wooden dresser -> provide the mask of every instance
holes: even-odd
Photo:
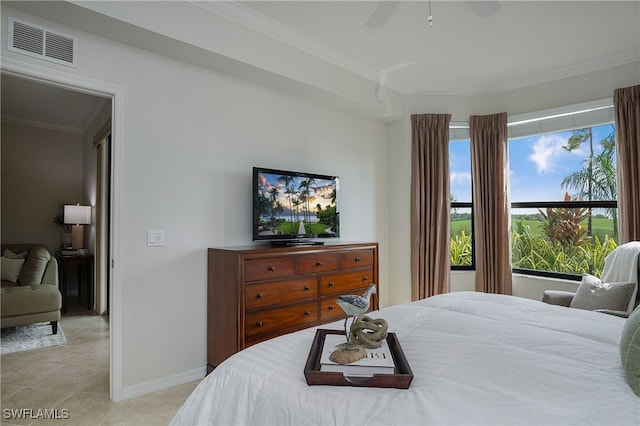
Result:
[[[250,247],[208,248],[207,373],[233,354],[253,344],[287,333],[344,318],[344,311],[335,303],[340,294],[362,294],[371,283],[378,285],[378,243],[341,243],[313,246],[282,247],[254,246]],[[378,309],[377,295],[372,298],[372,310]]]

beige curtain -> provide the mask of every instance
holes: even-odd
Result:
[[[507,113],[470,117],[471,155],[472,169],[474,232],[476,267],[476,291],[489,293],[512,294],[511,250],[510,245],[510,208],[508,194],[508,152]]]
[[[411,262],[412,300],[418,300],[434,295],[449,292],[450,258],[449,250],[450,232],[449,218],[450,214],[449,165],[449,125],[451,114],[421,114],[411,116],[412,130],[411,210]]]
[[[614,90],[614,102],[616,129],[616,138],[618,189],[619,235],[619,244],[640,240],[640,85],[618,89]]]

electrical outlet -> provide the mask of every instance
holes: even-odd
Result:
[[[147,233],[147,244],[149,247],[153,247],[164,246],[165,243],[164,238],[164,230],[148,230]]]

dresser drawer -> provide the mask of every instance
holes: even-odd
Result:
[[[345,313],[337,303],[339,296],[337,293],[336,295],[326,296],[320,299],[320,321],[325,323],[342,319],[346,317]],[[368,289],[366,288],[358,289],[348,294],[353,294],[362,295]],[[375,295],[372,295],[370,299],[370,307],[368,312],[372,311],[375,304]]]
[[[374,283],[373,282],[373,269],[365,269],[363,270],[350,272],[346,272],[334,274],[328,274],[320,277],[320,295],[337,294],[347,294],[351,290],[362,288]]]
[[[318,320],[318,305],[316,301],[313,302],[279,308],[247,313],[245,317],[245,336],[250,337],[275,332],[281,330],[306,324],[315,324]]]
[[[325,253],[323,254],[314,254],[298,256],[298,273],[299,275],[338,270],[339,264],[339,257],[338,253]]]
[[[334,320],[344,319],[346,315],[340,306],[336,302],[338,298],[338,295],[335,295],[322,298],[320,304],[320,321],[323,322],[336,321]]]
[[[251,259],[244,262],[245,281],[256,281],[282,278],[295,275],[296,265],[296,258],[292,256],[290,257],[271,258],[259,259]]]
[[[374,253],[372,249],[371,250],[367,249],[368,250],[354,250],[346,252],[341,253],[340,258],[340,267],[343,269],[347,269],[360,267],[373,266]]]
[[[317,277],[308,277],[304,278],[284,281],[255,284],[250,284],[245,287],[245,309],[256,309],[265,308],[276,305],[288,304],[312,298],[317,298],[318,292]]]

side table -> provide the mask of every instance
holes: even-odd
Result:
[[[81,296],[83,287],[86,287],[87,299],[87,309],[91,310],[93,306],[93,279],[94,255],[74,255],[72,256],[61,256],[61,272],[62,294],[62,313],[66,312],[67,308],[67,296],[70,270],[75,267],[77,271],[79,297]]]

